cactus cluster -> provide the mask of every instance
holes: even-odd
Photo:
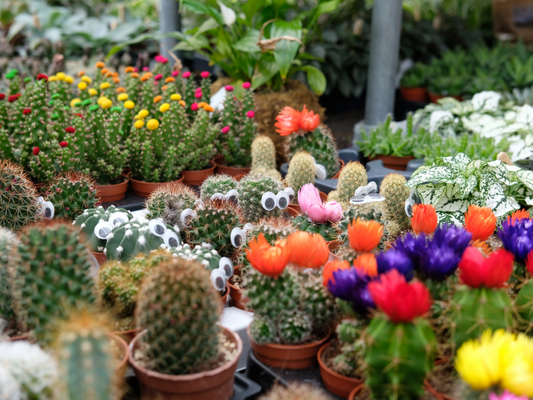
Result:
[[[281,210],[278,206],[277,196],[279,192],[283,191],[283,185],[281,181],[264,174],[251,174],[246,176],[240,181],[237,189],[239,200],[239,205],[242,211],[245,221],[253,223],[259,221],[260,219],[272,216],[278,217],[282,214]]]
[[[383,205],[383,218],[388,221],[387,228],[390,235],[397,236],[404,230],[409,228],[410,224],[410,220],[405,211],[405,202],[410,194],[410,189],[405,185],[406,181],[405,177],[399,174],[394,173],[386,176],[383,180],[380,187],[380,194],[386,198]]]
[[[259,135],[253,140],[251,147],[251,155],[252,159],[251,170],[252,173],[260,173],[268,175],[276,179],[281,179],[281,175],[276,166],[276,151],[274,142],[267,135]]]
[[[217,358],[220,328],[217,324],[220,303],[219,296],[209,282],[209,274],[199,262],[184,260],[180,258],[173,258],[155,267],[144,282],[138,296],[138,303],[135,313],[137,326],[147,330],[140,340],[148,345],[146,353],[148,360],[147,368],[165,374],[181,375],[191,373],[198,365]]]
[[[20,260],[17,250],[19,245],[19,241],[17,237],[13,232],[6,228],[0,227],[0,318],[10,322],[14,319],[13,303],[12,298],[12,275]]]
[[[337,224],[329,222],[321,223],[315,223],[308,218],[307,216],[303,215],[299,215],[293,218],[292,222],[294,226],[297,230],[304,231],[309,233],[313,233],[320,234],[327,242],[331,241],[336,240],[338,236],[342,233],[338,228]]]
[[[286,181],[287,185],[293,189],[297,200],[298,193],[301,187],[308,183],[315,184],[316,166],[313,157],[308,153],[304,151],[299,151],[294,155],[290,161]]]
[[[236,190],[239,183],[232,177],[227,175],[221,174],[215,174],[207,178],[202,184],[200,188],[200,199],[203,201],[211,199],[212,196],[217,193],[221,194],[225,196],[229,193],[229,197],[234,196],[237,201],[237,195]]]
[[[180,218],[182,212],[186,209],[193,208],[198,200],[197,194],[188,186],[181,183],[171,182],[157,188],[148,198],[145,205],[149,212],[147,218],[152,219],[157,218],[161,218],[167,225],[176,226],[183,228]]]

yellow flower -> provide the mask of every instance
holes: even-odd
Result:
[[[74,80],[72,76],[66,76],[64,80],[66,82],[70,84],[71,84],[75,81]]]
[[[97,95],[98,93],[98,91],[94,88],[90,88],[88,91],[88,92],[91,97]]]
[[[107,97],[103,96],[102,96],[98,99],[97,104],[101,106],[102,106],[102,103],[109,101],[110,101]]]
[[[533,396],[533,339],[530,338],[523,334],[519,334],[514,341],[509,343],[501,349],[502,378],[501,383],[501,387],[517,395],[531,397]]]
[[[160,106],[160,111],[164,113],[164,112],[168,111],[168,110],[170,107],[171,106],[167,103],[165,103]]]
[[[117,98],[119,102],[120,101],[123,101],[128,100],[129,97],[128,94],[124,93],[120,93],[122,94],[119,94]]]
[[[71,108],[75,107],[75,104],[81,101],[79,98],[75,98],[71,100],[70,104]]]
[[[178,101],[182,99],[181,95],[179,94],[172,94],[171,96],[171,100],[176,101]]]
[[[100,89],[104,90],[110,87],[110,84],[108,82],[104,82],[100,85]]]
[[[144,109],[140,111],[139,112],[138,114],[139,118],[143,119],[149,115],[149,111],[145,109]]]
[[[86,84],[90,84],[92,83],[92,79],[89,76],[85,75],[83,77],[82,75],[81,81],[88,83]]]
[[[158,128],[159,126],[159,121],[156,119],[150,119],[147,123],[147,128],[150,130],[154,130]]]
[[[129,100],[124,103],[125,108],[129,109],[133,109],[135,107],[135,103],[133,101]]]
[[[112,101],[108,99],[106,99],[100,103],[100,106],[104,109],[110,109],[108,108],[112,107]]]
[[[78,88],[81,90],[83,90],[87,89],[87,83],[85,82],[81,82],[78,84]]]
[[[66,76],[63,72],[59,72],[56,74],[56,78],[61,81],[64,81]]]
[[[144,122],[143,120],[140,120],[136,121],[134,125],[135,127],[135,128],[139,129],[143,127],[144,126]]]
[[[49,76],[48,81],[51,82],[57,81],[57,80],[56,76]]]

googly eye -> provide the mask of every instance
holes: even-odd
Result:
[[[221,291],[225,289],[226,283],[226,276],[224,271],[220,269],[216,269],[211,272],[210,279],[212,284],[217,291]]]
[[[326,168],[322,165],[320,164],[316,164],[316,177],[319,179],[323,180],[327,178],[327,173]]]
[[[49,201],[46,201],[45,203],[44,201],[41,210],[41,214],[44,218],[48,219],[52,219],[54,216],[55,211],[54,208],[53,204]]]
[[[234,227],[231,233],[231,241],[232,245],[236,248],[239,248],[243,243],[246,236],[246,233],[240,228],[238,227]]]
[[[249,231],[251,231],[255,228],[253,224],[250,223],[246,223],[242,229],[245,233]]]
[[[233,274],[234,270],[234,267],[232,262],[229,258],[225,257],[222,257],[219,262],[219,269],[223,271],[225,275],[226,280],[230,278]]]
[[[409,197],[408,200],[412,205],[419,204],[422,202],[420,198],[416,192],[414,191],[412,192],[411,192]]]
[[[277,199],[278,208],[282,210],[286,209],[288,206],[290,202],[290,199],[288,194],[284,191],[281,191],[276,195]]]
[[[160,219],[154,219],[149,221],[149,228],[152,233],[157,236],[161,237],[165,236],[164,235],[167,230],[165,223]]]
[[[407,199],[405,202],[405,211],[407,215],[407,216],[412,217],[413,215],[413,210],[412,205],[409,200],[411,199]]]
[[[116,226],[122,223],[129,221],[129,218],[127,214],[122,212],[118,212],[111,214],[110,219],[109,219],[113,225],[114,226]]]
[[[295,193],[293,188],[289,187],[285,188],[284,191],[288,194],[290,202],[292,202],[293,201],[295,197]]]
[[[265,192],[262,197],[261,202],[262,207],[267,211],[271,211],[274,210],[277,205],[277,197],[274,193],[270,192]]]
[[[180,215],[180,220],[184,227],[190,227],[192,220],[197,218],[197,212],[191,209],[185,209]]]
[[[224,200],[225,198],[225,196],[221,193],[215,193],[209,198],[212,200]]]
[[[178,247],[180,244],[180,239],[178,235],[174,232],[170,230],[166,230],[166,231],[162,237],[164,242],[168,247],[173,248]]]
[[[360,196],[355,196],[350,199],[350,203],[355,204],[363,203],[365,200],[365,196],[363,195],[358,195]]]
[[[231,202],[236,205],[237,203],[238,205],[238,192],[236,189],[232,189],[225,194],[225,199]]]
[[[96,236],[97,237],[102,240],[106,240],[112,229],[113,229],[113,225],[108,221],[101,221],[94,227],[94,232]]]

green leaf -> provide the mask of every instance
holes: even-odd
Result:
[[[279,67],[279,71],[281,75],[282,79],[286,79],[288,73],[291,65],[299,49],[300,45],[297,41],[281,40],[276,45],[274,52],[274,56]],[[276,21],[272,24],[271,31],[271,39],[283,36],[289,36],[301,40],[302,36],[302,23],[298,20],[294,20],[289,22],[285,21]]]
[[[273,76],[279,72],[279,67],[276,61],[267,57],[262,57],[258,66],[259,74],[253,77],[252,82],[252,88],[255,89],[261,86],[271,80]]]
[[[111,48],[111,49],[106,56],[107,61],[111,56],[115,54],[123,48],[129,45],[139,43],[149,39],[158,40],[163,37],[168,36],[173,36],[171,35],[163,35],[159,33],[153,33],[147,34],[140,35],[128,41],[122,43]],[[174,34],[178,34],[180,32],[174,32]]]
[[[180,0],[181,3],[189,10],[195,13],[200,14],[206,14],[214,18],[219,25],[224,25],[224,22],[221,13],[215,8],[211,6],[205,5],[200,2],[196,0]]]
[[[411,187],[415,187],[420,184],[428,182],[435,182],[454,183],[455,176],[450,168],[445,166],[437,166],[421,170],[419,169],[414,172],[412,176],[406,184],[407,186]]]
[[[259,37],[260,32],[255,29],[251,29],[237,42],[231,46],[236,50],[247,52],[260,52],[260,48],[257,44]]]
[[[322,95],[326,89],[327,82],[324,74],[317,68],[310,65],[306,65],[299,68],[307,72],[307,80],[311,88],[316,95]]]
[[[242,4],[241,8],[245,15],[246,16],[247,24],[251,26],[252,20],[255,15],[263,6],[265,2],[265,0],[247,0],[246,3]]]
[[[524,185],[525,185],[531,190],[533,190],[533,171],[521,170],[516,172],[516,175]]]
[[[194,36],[197,36],[203,33],[216,28],[220,26],[217,21],[213,18],[209,18],[201,24],[197,31],[194,34]]]
[[[336,10],[338,6],[339,2],[339,0],[333,0],[328,2],[320,3],[316,8],[315,17],[317,18],[321,16],[322,14],[332,12]]]

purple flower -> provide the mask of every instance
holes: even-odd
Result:
[[[513,221],[511,218],[502,223],[502,227],[498,231],[498,235],[503,244],[505,249],[513,253],[515,260],[523,263],[530,251],[533,250],[533,221],[529,219],[522,219]]]
[[[378,268],[378,273],[381,274],[385,273],[393,269],[395,269],[403,275],[404,275],[407,280],[411,280],[414,275],[414,267],[412,259],[403,251],[397,249],[393,249],[386,252],[379,253],[376,257]]]
[[[462,257],[462,251],[459,255],[455,250],[446,244],[441,244],[435,239],[426,243],[424,250],[419,259],[418,270],[426,277],[436,281],[442,281],[455,272]]]
[[[468,232],[464,228],[455,226],[451,224],[443,224],[438,227],[435,231],[432,240],[436,242],[440,245],[445,244],[453,250],[457,254],[461,257],[463,253],[468,246],[472,238],[472,233]]]
[[[353,267],[349,269],[339,270],[333,272],[334,284],[333,280],[329,280],[327,285],[328,289],[333,296],[350,303],[355,312],[365,313],[369,310],[367,309],[376,308],[367,287],[372,278],[357,269]]]
[[[409,257],[414,264],[417,265],[420,252],[425,247],[426,239],[424,232],[417,236],[412,235],[411,233],[407,233],[402,239],[398,239],[393,246],[395,250],[401,251],[402,252]]]

